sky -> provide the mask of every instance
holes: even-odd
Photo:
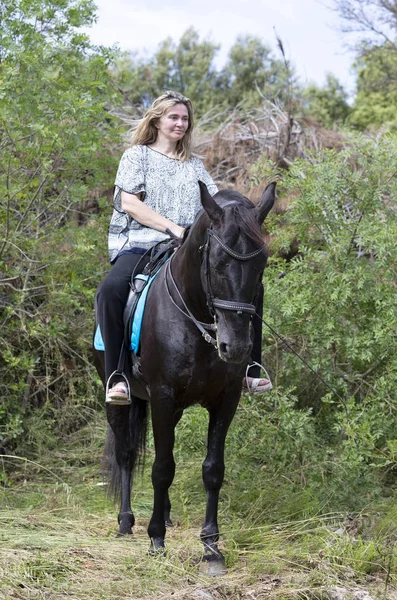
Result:
[[[96,0],[98,21],[88,32],[93,43],[108,46],[116,44],[123,50],[152,55],[156,50],[160,42],[170,36],[176,43],[188,27],[194,27],[201,39],[208,38],[221,46],[216,61],[218,69],[225,63],[228,51],[240,34],[249,34],[259,37],[277,53],[275,33],[282,39],[287,56],[295,67],[302,83],[316,82],[319,86],[324,84],[326,73],[331,72],[338,78],[350,95],[354,94],[354,75],[350,69],[355,56],[346,49],[347,37],[338,30],[340,22],[337,14],[324,5],[332,5],[332,0],[153,0]]]

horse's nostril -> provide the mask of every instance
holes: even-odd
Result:
[[[221,342],[219,346],[222,353],[223,354],[227,354],[228,350],[228,346],[225,342]]]

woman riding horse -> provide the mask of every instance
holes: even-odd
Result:
[[[141,375],[148,385],[155,454],[152,472],[154,495],[153,511],[148,528],[152,552],[164,552],[166,527],[170,522],[169,490],[175,473],[174,448],[175,428],[186,408],[198,403],[209,412],[207,451],[202,467],[203,481],[207,496],[206,513],[200,536],[204,546],[203,560],[208,574],[219,574],[225,570],[224,558],[218,547],[219,531],[217,519],[219,495],[224,476],[224,450],[226,435],[240,400],[243,378],[251,352],[260,360],[260,334],[255,347],[252,341],[252,318],[261,308],[261,280],[267,257],[260,226],[275,202],[275,184],[268,185],[257,207],[236,191],[224,190],[212,195],[216,188],[199,160],[190,156],[190,135],[193,123],[190,101],[171,92],[156,101],[137,130],[134,141],[140,141],[124,154],[116,181],[115,210],[111,224],[110,249],[114,265],[98,291],[98,313],[106,349],[95,354],[97,369],[105,386],[118,364],[123,335],[122,314],[131,272],[146,244],[167,238],[167,228],[175,235],[182,235],[184,226],[193,222],[181,245],[154,279],[147,297],[140,342]],[[127,366],[127,381],[132,383],[133,394],[130,399],[121,379],[114,381],[107,398],[108,435],[105,455],[108,460],[111,491],[120,495],[119,535],[131,535],[135,520],[131,505],[131,483],[138,457],[144,448],[148,409],[148,403],[136,388]],[[257,391],[271,385],[266,378],[255,387]],[[138,137],[142,129],[152,132],[152,137]]]
[[[201,208],[199,181],[205,182],[210,194],[214,195],[218,190],[199,158],[192,156],[193,107],[189,99],[176,92],[167,92],[155,100],[135,130],[131,147],[122,155],[115,182],[114,208],[109,231],[109,253],[112,267],[98,288],[96,297],[97,315],[105,348],[104,353],[106,387],[107,391],[106,400],[108,404],[130,404],[129,389],[125,380],[118,370],[118,362],[124,339],[123,310],[129,293],[131,276],[138,262],[142,268],[148,259],[141,256],[157,242],[169,239],[171,235],[182,238],[186,226],[191,225]],[[261,323],[257,318],[254,322],[254,341],[251,366],[243,383],[253,393],[261,393],[273,387],[268,379],[260,378],[261,346]],[[261,284],[256,302],[257,313],[262,314],[263,289]]]

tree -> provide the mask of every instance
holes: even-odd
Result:
[[[131,113],[135,116],[141,111],[148,107],[156,97],[160,94],[153,79],[153,73],[155,66],[153,57],[148,58],[139,56],[137,53],[126,53],[116,60],[110,70],[115,86],[123,98],[123,108],[124,112]]]
[[[355,66],[358,75],[357,86],[357,93],[351,117],[351,123],[358,128],[363,129],[371,125],[379,126],[385,124],[394,124],[397,104],[397,44],[396,40],[397,28],[397,0],[335,0],[334,5],[336,11],[340,14],[343,23],[342,30],[348,33],[355,32],[361,34],[358,41],[355,45],[358,56]]]
[[[316,429],[335,449],[327,458],[330,464],[335,460],[344,462],[348,468],[351,484],[360,495],[357,480],[368,481],[369,475],[375,480],[380,467],[391,474],[397,463],[395,441],[397,437],[397,350],[395,339],[397,324],[396,282],[397,256],[397,212],[396,208],[397,186],[397,141],[395,136],[383,135],[375,139],[361,135],[348,137],[346,148],[339,152],[321,149],[304,160],[296,160],[283,180],[283,187],[288,189],[290,201],[287,214],[283,216],[284,227],[280,229],[280,218],[275,215],[273,225],[268,224],[274,235],[273,249],[286,248],[293,239],[299,239],[299,253],[291,260],[283,260],[274,253],[265,272],[264,318],[338,393],[339,398],[323,385],[292,353],[284,352],[286,345],[270,332],[264,332],[268,341],[265,360],[281,387],[295,388],[301,407],[311,407],[316,419]],[[351,499],[352,489],[348,489],[347,500]]]
[[[259,38],[248,35],[239,37],[229,52],[227,63],[220,74],[219,86],[227,96],[227,104],[233,107],[244,101],[251,105],[259,104],[261,100],[261,95],[272,101],[285,99],[288,74],[282,61],[276,59],[269,48]]]
[[[98,258],[90,246],[97,234],[94,229],[85,232],[73,226],[92,192],[102,186],[110,187],[116,164],[109,151],[118,138],[118,127],[109,114],[108,105],[117,101],[108,72],[113,56],[107,49],[92,47],[80,28],[90,24],[95,19],[94,4],[89,0],[2,0],[0,12],[1,27],[0,74],[2,82],[0,110],[0,221],[1,234],[0,255],[1,341],[1,398],[7,402],[0,406],[0,445],[19,437],[24,430],[24,420],[32,404],[41,405],[49,397],[61,405],[68,400],[64,395],[67,373],[60,368],[63,360],[77,360],[86,370],[86,342],[80,331],[89,332],[90,321],[85,318],[92,305],[92,294],[81,281],[98,271]],[[76,255],[74,246],[80,246],[80,255]],[[95,266],[89,269],[91,255]]]
[[[382,44],[386,42],[395,50],[397,50],[397,45],[395,41],[395,34],[397,31],[397,4],[396,0],[334,0],[334,6],[336,11],[340,14],[343,23],[342,30],[347,33],[357,32],[363,34],[368,34],[367,44]]]
[[[328,73],[326,77],[326,84],[321,88],[314,84],[307,86],[303,91],[303,100],[305,111],[308,115],[312,116],[322,125],[327,128],[331,128],[336,124],[343,124],[351,112],[351,109],[347,101],[347,94],[343,87],[334,75]]]
[[[216,82],[217,74],[214,64],[214,59],[219,48],[209,40],[200,41],[198,33],[190,27],[176,44],[170,37],[162,42],[154,56],[146,58],[135,55],[125,56],[117,64],[113,72],[116,84],[126,100],[127,107],[132,105],[136,113],[140,108],[149,106],[154,99],[167,90],[175,90],[189,97],[192,101],[195,108],[195,113],[199,117],[218,103],[219,99],[217,95]]]
[[[263,96],[272,101],[283,102],[290,101],[291,89],[296,84],[289,63],[276,59],[269,48],[258,38],[250,36],[239,37],[229,53],[225,67],[217,72],[214,62],[219,46],[207,39],[200,41],[198,33],[190,27],[176,44],[170,37],[163,41],[153,57],[145,58],[136,55],[125,57],[117,63],[117,67],[113,72],[117,86],[125,98],[127,107],[132,107],[136,113],[138,106],[146,106],[159,95],[168,89],[173,89],[186,95],[192,100],[198,118],[216,106],[222,108],[235,108],[240,102],[250,107],[261,104]]]
[[[197,31],[190,27],[182,36],[178,44],[174,44],[170,38],[164,41],[155,55],[155,65],[153,73],[153,80],[158,90],[172,89],[180,92],[189,97],[192,101],[198,116],[212,108],[217,102],[215,95],[216,70],[214,64],[214,59],[220,47],[209,40],[200,41]]]
[[[357,75],[357,92],[351,116],[351,123],[359,129],[364,129],[370,126],[391,125],[395,127],[397,123],[397,53],[391,48],[389,42],[379,46],[363,48],[360,56],[355,63]]]

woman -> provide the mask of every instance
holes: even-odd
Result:
[[[114,209],[109,232],[109,252],[112,268],[100,285],[97,292],[97,315],[105,347],[105,376],[108,383],[106,402],[112,404],[129,404],[130,400],[126,383],[121,375],[115,374],[123,341],[123,312],[129,291],[129,284],[132,272],[144,253],[157,242],[169,239],[168,229],[175,237],[182,237],[185,227],[191,224],[201,207],[198,180],[204,181],[213,196],[218,190],[200,159],[191,155],[193,123],[193,108],[190,100],[177,92],[167,92],[155,100],[135,130],[131,147],[122,155],[115,182]],[[256,369],[247,380],[248,387],[257,393],[270,389],[271,383],[266,379],[259,379],[259,366],[253,366],[252,370]],[[260,341],[259,337],[259,357],[260,361]]]

